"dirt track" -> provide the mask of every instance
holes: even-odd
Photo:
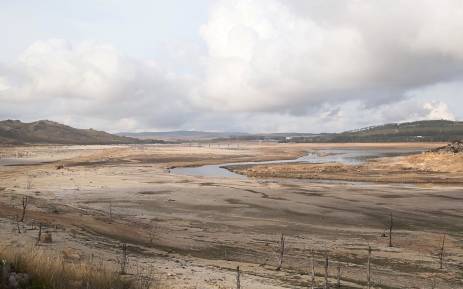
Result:
[[[229,146],[223,143],[222,147],[166,146],[102,147],[74,149],[59,147],[36,147],[3,149],[2,155],[15,155],[15,150],[28,151],[28,158],[54,163],[13,166],[0,166],[0,227],[11,245],[32,241],[37,232],[32,229],[24,234],[11,233],[15,227],[14,217],[20,213],[20,199],[22,195],[32,196],[26,220],[30,222],[34,220],[58,226],[50,250],[73,251],[80,259],[93,254],[110,263],[116,259],[118,242],[129,242],[132,263],[155,266],[158,275],[176,288],[232,288],[234,280],[234,269],[237,264],[244,270],[243,288],[306,288],[310,279],[306,273],[310,263],[310,250],[316,250],[318,283],[321,279],[323,254],[328,250],[331,262],[330,272],[334,277],[337,261],[342,265],[343,283],[348,287],[362,287],[365,279],[365,261],[368,244],[374,248],[373,279],[376,284],[391,288],[430,288],[430,276],[438,280],[439,288],[461,288],[463,260],[462,212],[463,205],[460,185],[360,183],[313,181],[288,179],[234,179],[179,176],[167,173],[170,167],[241,161],[296,158],[315,145],[242,144]],[[275,273],[277,243],[280,233],[287,235],[288,249],[283,271]],[[439,270],[437,254],[443,233],[449,234],[447,243],[445,270]],[[393,249],[387,246],[388,238],[382,237],[391,212],[394,217]],[[111,205],[113,218],[108,218]],[[64,163],[64,170],[55,168]]]

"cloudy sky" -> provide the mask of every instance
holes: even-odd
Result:
[[[73,1],[51,0],[32,1],[20,0],[0,0],[0,119],[12,118],[27,121],[48,119],[83,128],[89,127],[111,131],[175,130],[180,129],[195,130],[266,132],[300,131],[305,132],[339,131],[383,123],[427,119],[463,120],[463,0],[352,1],[334,0],[131,0],[85,0]]]

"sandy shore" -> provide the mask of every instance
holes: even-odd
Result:
[[[173,167],[255,160],[290,159],[303,155],[307,150],[330,147],[349,147],[353,145],[331,145],[234,143],[196,146],[180,145],[95,147],[21,147],[0,149],[2,158],[10,161],[9,166],[0,166],[0,227],[3,245],[16,246],[33,243],[38,232],[30,227],[33,222],[44,223],[53,234],[53,243],[40,245],[50,250],[62,252],[73,261],[94,258],[110,264],[116,264],[121,242],[129,244],[131,270],[153,267],[157,278],[174,288],[234,288],[236,265],[243,269],[242,288],[308,288],[310,279],[307,273],[310,263],[311,250],[315,250],[317,281],[321,285],[325,251],[330,257],[330,279],[334,284],[338,263],[341,268],[343,288],[362,288],[365,283],[365,268],[368,244],[373,248],[373,281],[379,288],[430,288],[432,278],[436,279],[441,289],[462,287],[463,241],[461,222],[463,205],[460,184],[418,184],[362,183],[264,178],[234,179],[173,175],[166,170]],[[282,271],[275,271],[278,242],[281,232],[287,236],[287,249]],[[15,219],[21,212],[22,196],[29,196],[29,204],[22,234],[17,233]],[[438,254],[443,234],[448,234],[445,252],[445,269],[440,271]],[[388,238],[383,236],[391,213],[394,219],[393,248],[388,247]],[[34,161],[32,163],[11,165],[11,158]],[[387,144],[386,147],[416,147],[417,144]],[[354,146],[366,148],[379,145],[360,144]],[[418,144],[427,148],[436,144]]]

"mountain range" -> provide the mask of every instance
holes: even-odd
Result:
[[[393,123],[337,133],[324,133],[320,134],[302,133],[280,133],[254,134],[239,132],[178,131],[125,133],[113,134],[92,129],[78,129],[52,121],[44,120],[28,123],[17,120],[0,121],[0,144],[16,145],[21,144],[78,144],[82,145],[97,144],[130,144],[153,143],[163,143],[173,141],[181,142],[190,141],[251,140],[263,140],[285,142],[318,142],[396,142],[441,141],[445,142],[459,140],[463,140],[463,122],[442,120],[431,120],[401,123]]]
[[[126,132],[118,133],[118,135],[128,137],[132,137],[142,139],[158,139],[174,141],[182,141],[201,140],[224,139],[232,138],[237,137],[245,137],[251,134],[240,132],[219,132],[197,131],[192,131],[180,130],[178,131],[173,131],[151,132]]]

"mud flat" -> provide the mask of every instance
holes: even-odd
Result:
[[[34,243],[38,232],[31,223],[43,223],[53,235],[53,243],[39,245],[45,249],[60,252],[73,262],[91,258],[117,266],[121,243],[129,244],[129,271],[154,269],[154,275],[172,288],[234,288],[236,265],[242,269],[242,288],[307,288],[310,284],[309,268],[311,251],[315,251],[317,284],[322,286],[324,255],[328,252],[330,281],[335,284],[338,263],[341,268],[343,288],[363,288],[365,284],[367,249],[369,245],[373,248],[372,279],[376,288],[430,288],[434,280],[440,289],[462,287],[463,243],[463,203],[462,186],[457,182],[427,183],[356,182],[325,180],[263,177],[234,178],[171,174],[172,168],[255,161],[294,159],[314,150],[338,148],[348,149],[397,148],[430,149],[440,144],[374,144],[342,145],[322,144],[224,143],[213,145],[152,145],[96,147],[28,147],[0,149],[5,158],[37,159],[34,164],[0,164],[0,227],[3,246],[21,246]],[[370,161],[361,165],[380,166],[391,167],[420,156],[403,156]],[[286,237],[286,252],[282,270],[276,271],[278,244],[282,232]],[[30,197],[24,223],[19,223],[21,234],[17,232],[17,216],[21,215],[21,202],[24,195]],[[394,223],[392,239],[393,247],[389,247],[386,229],[392,213]],[[444,268],[440,269],[439,253],[444,233],[446,235]],[[274,164],[270,166],[335,166],[335,164]],[[442,174],[423,170],[422,175]],[[416,167],[423,160],[416,159]]]

